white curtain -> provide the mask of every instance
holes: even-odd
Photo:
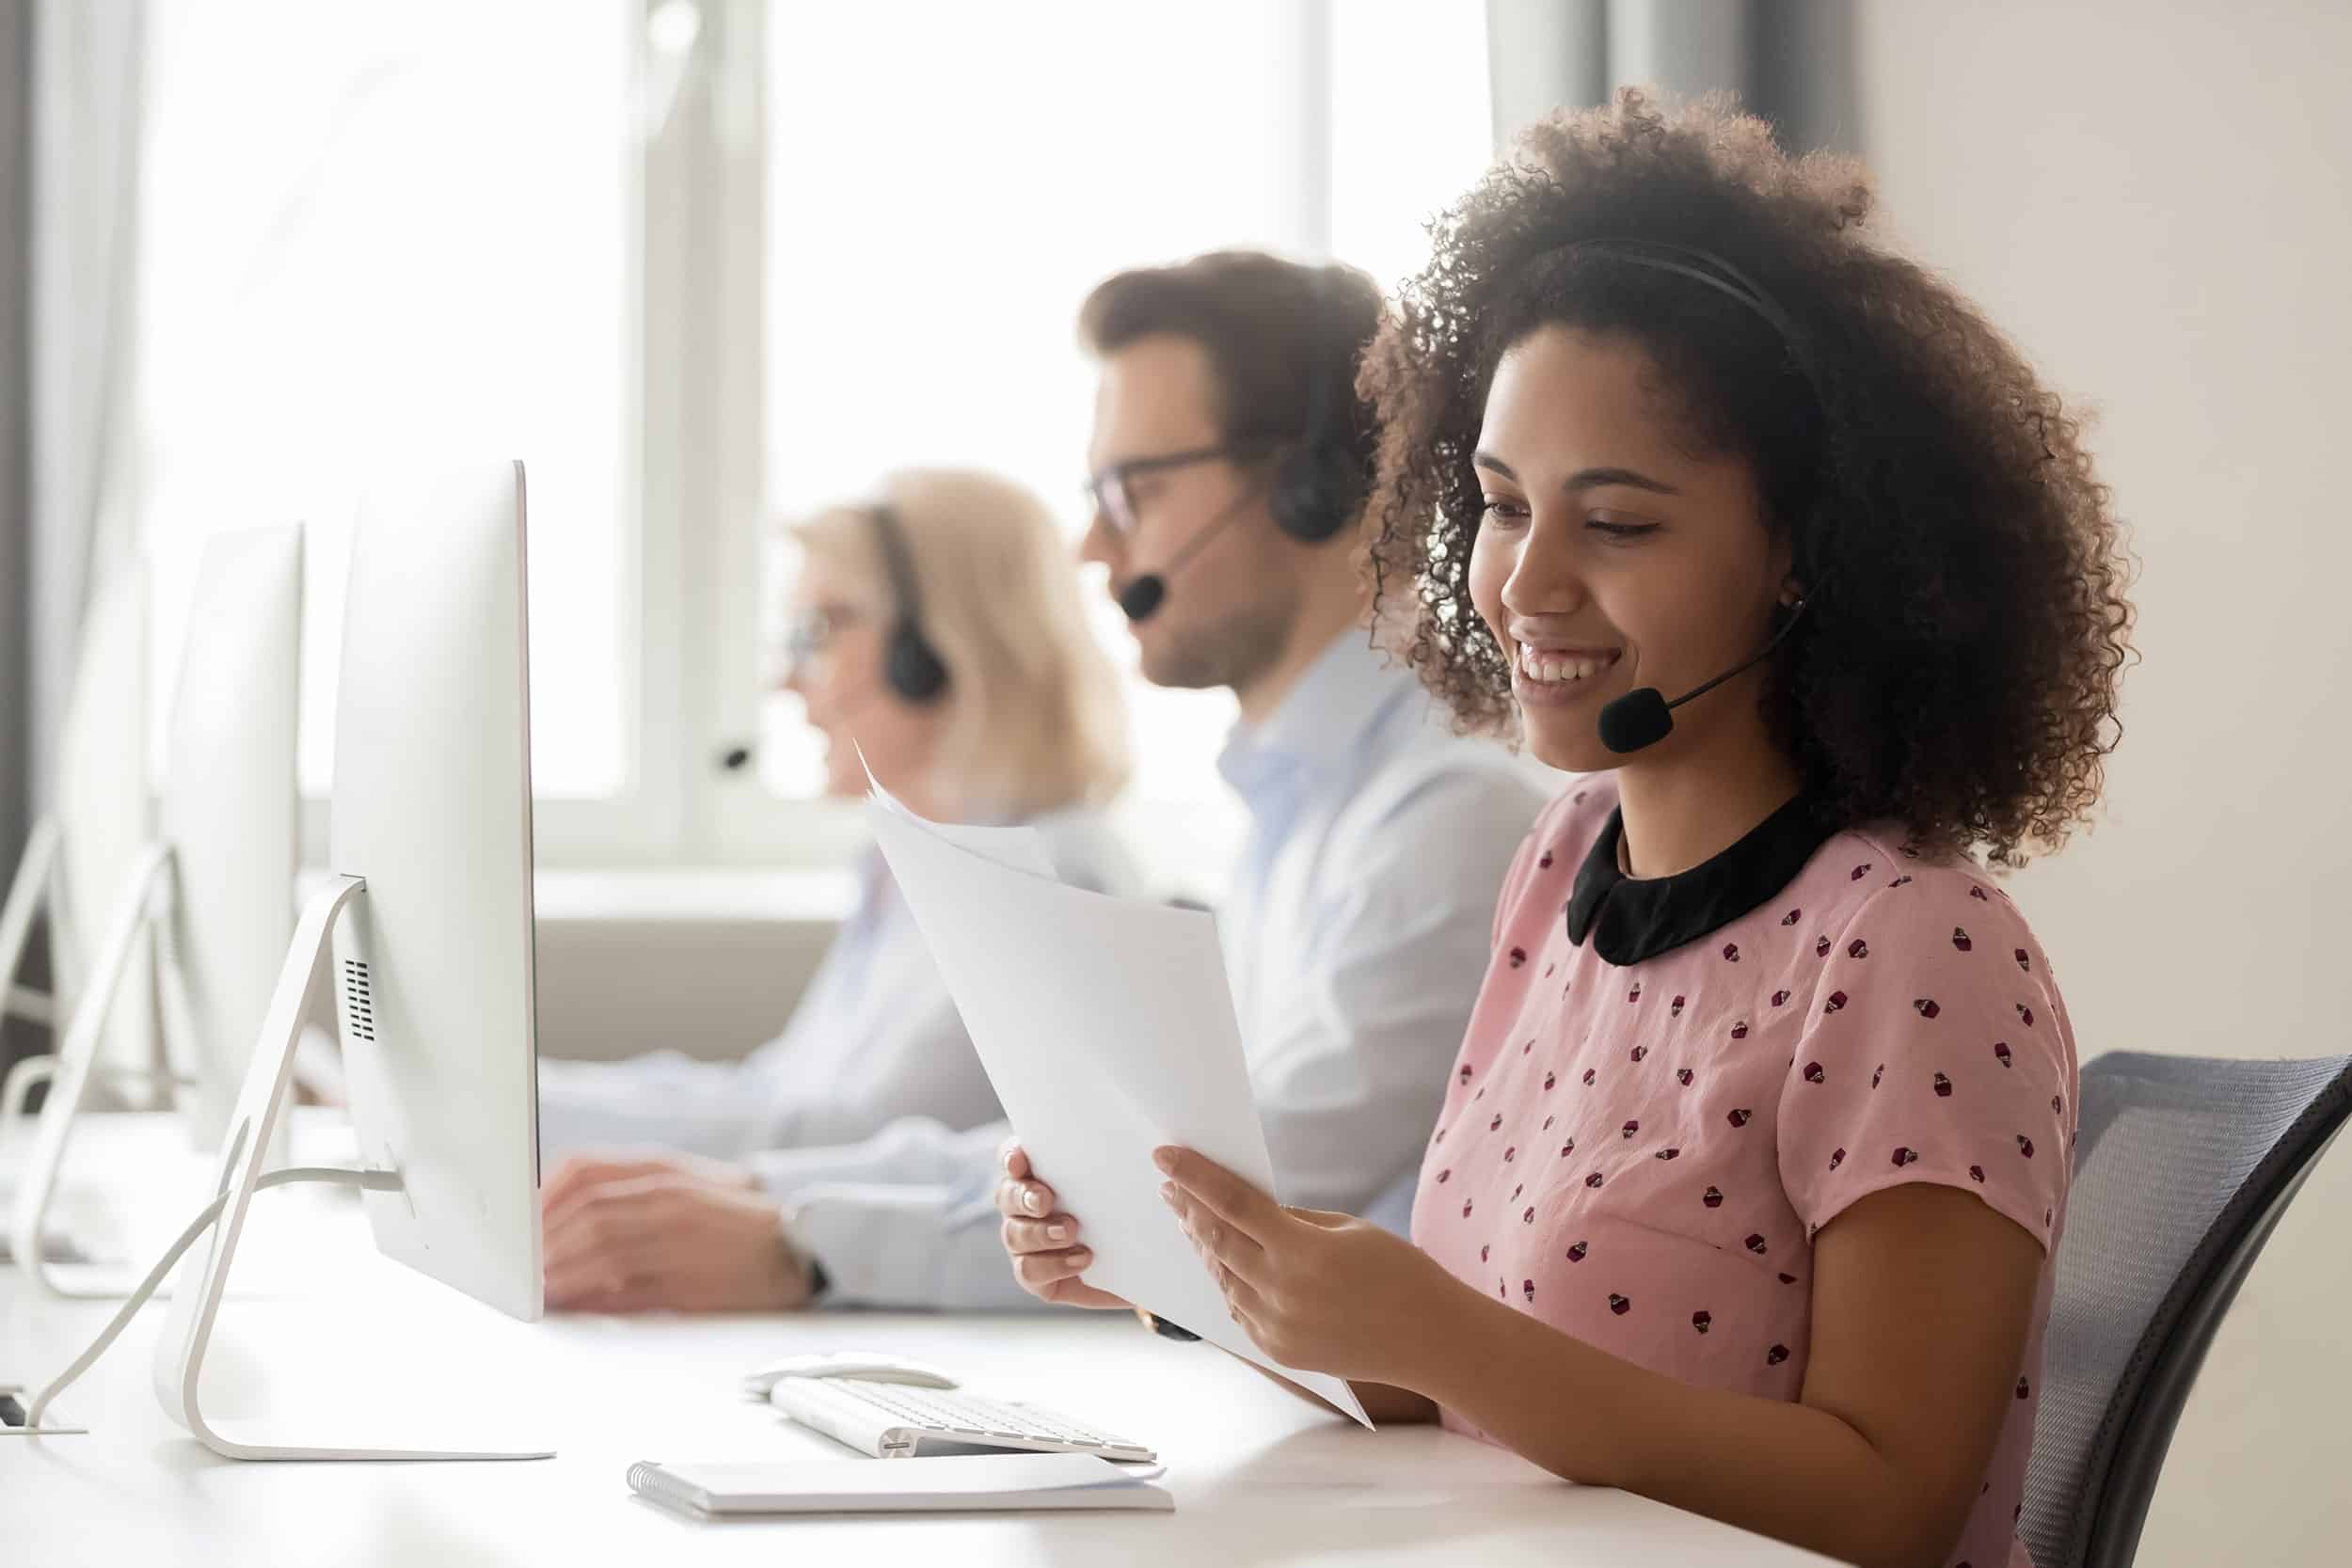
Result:
[[[31,0],[0,0],[0,883],[13,874],[29,823],[28,739],[29,558],[28,388],[30,365],[30,214]],[[20,1056],[44,1048],[45,1036],[30,1022],[0,1015],[0,1071]]]
[[[133,321],[146,0],[32,0],[31,319],[33,323],[30,417],[29,789],[36,809],[45,805],[81,616],[96,581],[133,554]]]
[[[1492,114],[1497,149],[1504,149],[1519,129],[1561,107],[1599,105],[1621,85],[1650,86],[1678,97],[1728,90],[1776,125],[1782,144],[1796,152],[1824,148],[1851,152],[1861,150],[1853,77],[1853,0],[1487,0]]]
[[[29,822],[28,743],[31,731],[26,661],[29,649],[29,509],[30,247],[31,0],[0,0],[0,879],[11,874]],[[0,1060],[8,1054],[0,1042]]]

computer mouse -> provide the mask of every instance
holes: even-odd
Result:
[[[958,1387],[957,1379],[927,1364],[884,1353],[863,1351],[848,1351],[828,1354],[808,1354],[784,1357],[764,1365],[744,1376],[744,1390],[750,1397],[765,1399],[777,1382],[786,1377],[830,1378],[853,1378],[945,1389]]]

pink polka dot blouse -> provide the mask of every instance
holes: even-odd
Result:
[[[1950,1561],[1978,1568],[2029,1560],[2014,1531],[2032,1432],[2057,1237],[2062,1232],[2075,1121],[2076,1058],[2067,1019],[2046,960],[2013,903],[1968,863],[1912,858],[1895,830],[1822,831],[1795,801],[1720,857],[1677,877],[1634,880],[1620,874],[1613,780],[1585,777],[1545,811],[1511,869],[1497,911],[1494,953],[1419,1181],[1413,1240],[1457,1276],[1600,1350],[1693,1383],[1788,1402],[1799,1398],[1808,1358],[1811,1238],[1853,1201],[1892,1186],[1929,1181],[1972,1193],[2042,1243],[2046,1259],[2012,1401],[1976,1507]]]

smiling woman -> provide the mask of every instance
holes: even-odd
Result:
[[[2131,618],[2116,525],[2060,403],[1974,309],[1924,271],[1864,242],[1868,193],[1855,166],[1782,155],[1766,125],[1708,103],[1670,117],[1634,94],[1545,124],[1435,227],[1435,253],[1373,345],[1359,381],[1385,415],[1371,564],[1389,631],[1465,727],[1513,730],[1566,779],[1504,880],[1486,976],[1421,1167],[1409,1243],[1348,1217],[1285,1208],[1190,1150],[1160,1150],[1168,1197],[1254,1342],[1286,1367],[1346,1376],[1387,1419],[1439,1419],[1579,1481],[1620,1486],[1860,1564],[2012,1565],[2077,1121],[2075,1046],[2046,954],[1987,868],[2061,843],[2098,794]],[[998,1201],[1025,1284],[1048,1299],[1103,1305],[1063,1246],[1083,1231],[1016,1150]],[[1627,735],[1607,715],[1692,689],[1681,721]]]
[[[1521,161],[1494,172],[1438,226],[1434,263],[1405,290],[1398,326],[1368,358],[1364,383],[1384,407],[1384,515],[1372,556],[1402,648],[1472,726],[1508,732],[1516,721],[1507,643],[1480,611],[1471,558],[1533,496],[1476,461],[1492,391],[1542,381],[1536,410],[1564,396],[1652,428],[1637,458],[1584,455],[1575,467],[1631,467],[1672,485],[1752,486],[1730,512],[1756,517],[1809,624],[1748,689],[1795,768],[1844,819],[1899,818],[1921,848],[1983,847],[1997,863],[2058,846],[2099,794],[2130,623],[2120,534],[2072,416],[1995,329],[1915,263],[1858,242],[1871,197],[1860,169],[1837,159],[1787,160],[1761,121],[1715,118],[1716,140],[1674,132],[1638,95],[1616,116],[1557,120],[1531,132]],[[1603,487],[1563,467],[1534,478],[1588,515],[1589,550],[1693,561],[1708,553],[1688,531],[1734,497],[1674,498],[1650,485]],[[1677,690],[1748,657],[1774,626],[1776,589],[1756,605],[1689,602],[1697,640],[1650,647],[1643,679]],[[1702,248],[1774,303],[1770,310],[1588,242],[1627,235]],[[1549,350],[1573,339],[1599,351],[1575,367]],[[1888,716],[1925,712],[1934,726],[1890,727]],[[1587,748],[1574,767],[1610,767],[1608,754]],[[1624,666],[1602,692],[1637,684]]]
[[[2065,1196],[2076,1062],[2064,1007],[2032,931],[1965,856],[2004,863],[2060,844],[2098,794],[2131,618],[2116,525],[2061,404],[1975,309],[1917,266],[1863,243],[1868,189],[1851,164],[1786,159],[1764,124],[1704,106],[1670,119],[1631,92],[1614,109],[1552,120],[1454,209],[1362,376],[1387,414],[1375,573],[1403,649],[1468,725],[1514,728],[1540,759],[1580,778],[1539,823],[1504,889],[1492,966],[1422,1173],[1413,1239],[1481,1307],[1396,1261],[1397,1287],[1504,1352],[1492,1374],[1437,1354],[1351,1351],[1357,1369],[1428,1395],[1443,1417],[1581,1480],[1610,1480],[1859,1561],[2010,1560]],[[1613,736],[1611,716],[1657,690],[1694,692],[1683,721]],[[1269,1328],[1325,1368],[1318,1338],[1271,1309]],[[1605,1448],[1549,1418],[1544,1406],[1580,1408]]]
[[[1796,628],[1803,598],[1787,538],[1754,525],[1763,513],[1752,465],[1734,457],[1694,455],[1674,436],[1673,409],[1660,407],[1649,358],[1636,344],[1549,325],[1534,331],[1497,364],[1476,464],[1489,492],[1469,577],[1472,601],[1509,659],[1523,736],[1537,758],[1565,771],[1594,771],[1610,766],[1615,755],[1657,747],[1676,727],[1660,687],[1687,691],[1679,706],[1744,673]],[[1594,463],[1549,440],[1549,412],[1567,404],[1593,412],[1593,448],[1632,462]],[[1547,515],[1561,502],[1581,519],[1549,549],[1528,548],[1539,497]],[[1755,721],[1755,710],[1719,701],[1696,710],[1700,727]],[[1781,582],[1777,595],[1757,594],[1756,584]],[[1705,743],[1703,736],[1685,736],[1683,750]],[[1499,453],[1520,454],[1521,474]]]

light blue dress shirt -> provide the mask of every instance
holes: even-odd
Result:
[[[1500,747],[1457,736],[1410,673],[1391,666],[1356,632],[1335,642],[1262,725],[1236,727],[1218,766],[1249,812],[1250,830],[1217,924],[1248,1062],[1280,1197],[1295,1205],[1373,1214],[1401,1231],[1405,1215],[1392,1195],[1408,1189],[1486,964],[1495,905],[1506,869],[1542,801],[1537,786]],[[1002,1123],[958,1133],[936,1122],[910,1118],[856,1146],[763,1152],[751,1161],[770,1191],[787,1203],[790,1235],[823,1266],[834,1304],[961,1308],[1026,1306],[1002,1252],[993,1200]]]

